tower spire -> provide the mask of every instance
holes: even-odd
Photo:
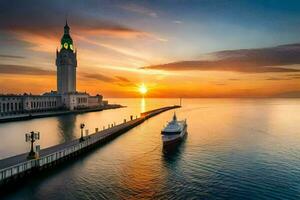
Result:
[[[68,26],[68,20],[66,15],[66,21],[65,26],[69,27]]]
[[[68,26],[68,14],[66,12],[65,17],[65,23],[66,21],[65,26]]]
[[[64,27],[64,34],[69,34],[70,27],[69,29],[67,18],[66,19],[66,23]]]

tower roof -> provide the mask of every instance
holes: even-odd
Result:
[[[65,49],[69,50],[74,51],[73,42],[73,41],[70,35],[70,28],[66,19],[66,23],[64,27],[64,34],[61,39],[61,49]]]

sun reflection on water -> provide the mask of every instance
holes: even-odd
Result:
[[[146,101],[144,97],[142,98],[141,99],[141,103],[140,104],[141,108],[141,112],[145,112],[146,110]]]

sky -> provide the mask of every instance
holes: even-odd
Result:
[[[78,57],[77,78],[77,90],[95,94],[101,94],[107,97],[140,97],[139,87],[144,84],[148,90],[146,97],[300,97],[300,1],[258,0],[155,0],[118,1],[114,0],[51,0],[46,1],[32,0],[1,0],[0,8],[0,93],[18,94],[27,93],[39,94],[56,89],[56,49],[60,47],[60,40],[63,34],[63,28],[67,19]]]

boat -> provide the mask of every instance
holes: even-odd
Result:
[[[181,121],[178,121],[176,115],[176,113],[174,113],[172,121],[168,122],[167,126],[165,126],[161,132],[162,135],[163,147],[173,145],[183,140],[187,133],[187,126],[186,119]]]

